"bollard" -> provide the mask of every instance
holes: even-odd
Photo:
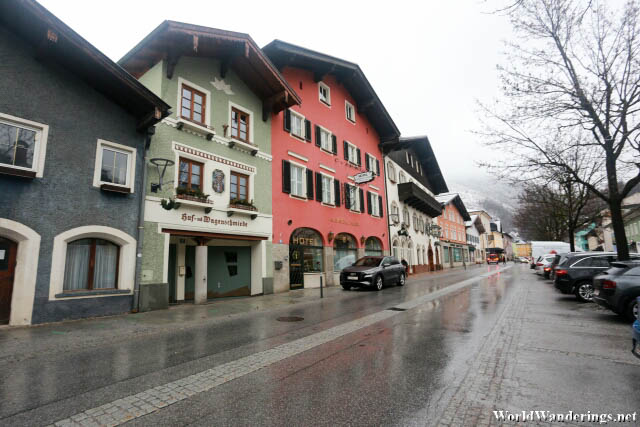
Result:
[[[323,277],[321,274],[320,279],[320,295],[322,299],[323,297]]]

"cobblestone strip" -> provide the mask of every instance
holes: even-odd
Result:
[[[147,415],[160,409],[248,374],[366,327],[400,314],[398,311],[384,310],[278,346],[270,349],[247,356],[186,377],[179,380],[146,390],[85,411],[56,422],[51,426],[116,426],[137,418]],[[396,306],[407,309],[415,307],[461,289],[498,272],[492,271],[458,283],[443,289]]]

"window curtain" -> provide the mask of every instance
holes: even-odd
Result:
[[[65,273],[63,289],[66,290],[72,290],[87,289],[88,284],[87,283],[89,266],[91,242],[89,241],[84,241],[80,242],[75,242],[68,244],[65,268]]]
[[[116,271],[118,251],[118,246],[106,242],[102,244],[98,243],[97,242],[95,252],[95,261],[93,287],[95,289],[107,289],[116,287]]]

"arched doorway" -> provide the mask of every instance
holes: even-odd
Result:
[[[428,261],[429,271],[433,271],[435,270],[434,261],[434,256],[433,251],[431,247],[431,245],[429,245],[428,254]]]
[[[0,324],[8,324],[11,316],[11,306],[13,291],[16,263],[18,245],[15,241],[0,237]]]
[[[380,241],[377,237],[373,237],[366,238],[365,245],[365,256],[380,256],[383,254],[382,245]]]
[[[357,245],[355,237],[346,233],[339,233],[334,239],[334,271],[339,272],[344,268],[352,265],[357,259]]]
[[[304,273],[323,273],[323,243],[321,235],[315,230],[308,228],[297,228],[292,234],[290,239],[289,254],[290,289],[299,289],[304,287]]]

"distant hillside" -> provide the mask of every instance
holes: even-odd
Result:
[[[497,182],[494,178],[485,175],[471,178],[458,178],[450,179],[447,183],[450,191],[459,193],[468,211],[469,210],[482,209],[488,212],[493,218],[497,218],[501,220],[504,232],[513,230],[513,211],[515,210],[517,203],[518,188],[506,183]]]

